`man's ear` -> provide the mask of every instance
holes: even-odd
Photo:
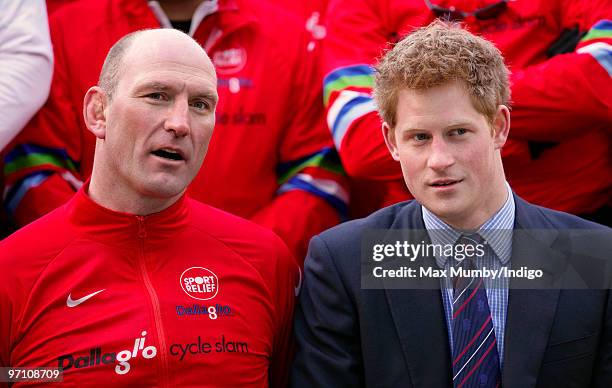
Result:
[[[106,134],[106,124],[105,109],[108,103],[107,95],[105,93],[100,87],[94,86],[88,90],[84,98],[84,102],[83,113],[86,126],[97,138],[104,139]]]
[[[383,122],[382,127],[382,131],[386,146],[390,152],[392,157],[395,161],[399,161],[399,154],[396,140],[395,131],[387,122]]]
[[[493,135],[494,139],[495,149],[501,149],[505,143],[508,137],[510,128],[510,113],[508,107],[504,105],[499,105],[497,109],[493,123]]]

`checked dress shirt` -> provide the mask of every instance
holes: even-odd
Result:
[[[484,238],[487,247],[485,257],[477,257],[476,268],[484,267],[496,270],[504,266],[511,268],[510,258],[512,251],[512,236],[515,214],[515,204],[511,189],[507,184],[508,197],[503,206],[488,220],[481,226],[477,233]],[[491,313],[499,359],[500,368],[503,374],[503,361],[505,329],[508,301],[508,286],[509,282],[507,278],[503,277],[494,280],[487,278],[484,281],[489,308]],[[461,232],[455,230],[422,206],[423,221],[433,244],[455,244],[461,236]],[[454,350],[453,321],[453,285],[449,278],[441,278],[441,291],[447,325],[450,348]],[[437,265],[443,269],[449,269],[455,258],[442,256],[436,258]]]

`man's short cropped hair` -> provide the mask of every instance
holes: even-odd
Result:
[[[463,29],[458,25],[436,20],[429,25],[415,30],[400,41],[383,56],[376,68],[374,96],[380,114],[383,120],[393,128],[396,124],[396,112],[399,92],[403,89],[423,90],[457,80],[462,81],[466,86],[475,109],[482,114],[492,123],[499,104],[509,105],[510,93],[508,77],[509,73],[500,51],[490,42]]]
[[[112,46],[107,55],[102,67],[98,83],[98,85],[106,94],[110,101],[115,92],[118,83],[119,73],[124,57],[135,38],[142,32],[147,30],[140,30],[128,34],[124,36]]]

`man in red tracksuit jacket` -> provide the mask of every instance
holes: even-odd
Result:
[[[512,130],[503,154],[508,179],[517,194],[529,201],[547,207],[576,214],[587,215],[599,211],[611,200],[612,172],[610,133],[612,126],[612,22],[604,20],[612,14],[609,1],[599,0],[580,1],[566,0],[410,0],[332,0],[328,9],[324,91],[328,124],[347,174],[365,187],[352,192],[357,214],[362,215],[380,207],[409,198],[409,194],[403,183],[399,164],[393,161],[383,141],[380,121],[371,94],[373,79],[372,65],[388,45],[416,27],[429,24],[435,17],[444,17],[460,21],[465,28],[495,43],[502,52],[511,71],[512,113]]]
[[[285,386],[291,350],[291,325],[295,293],[300,279],[299,268],[280,239],[263,227],[190,199],[184,192],[200,167],[213,131],[217,98],[215,69],[200,45],[179,31],[158,29],[131,34],[112,48],[98,86],[89,89],[85,98],[84,121],[97,139],[92,176],[70,201],[48,215],[28,225],[0,243],[0,367],[42,367],[61,368],[65,386],[209,386],[248,387]]]
[[[307,47],[312,38],[298,18],[267,3],[229,0],[204,1],[194,10],[174,5],[172,1],[149,2],[142,0],[85,0],[63,6],[51,19],[51,29],[56,58],[51,94],[47,103],[17,139],[5,158],[5,205],[20,224],[24,224],[66,202],[91,172],[94,140],[79,116],[83,97],[88,87],[96,82],[105,54],[112,44],[127,33],[141,29],[175,26],[187,30],[209,53],[218,73],[220,102],[217,112],[217,127],[202,170],[190,187],[193,198],[254,221],[276,231],[298,257],[303,257],[309,237],[338,222],[346,207],[347,193],[342,182],[342,171],[329,134],[324,123],[319,70],[317,66],[318,50],[309,51]]]

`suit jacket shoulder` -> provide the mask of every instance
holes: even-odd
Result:
[[[408,228],[424,228],[420,204],[414,200],[410,200],[386,207],[375,212],[364,218],[349,221],[336,226],[321,233],[318,237],[325,241],[329,247],[342,247],[348,244],[358,244],[365,230],[382,230]]]
[[[574,215],[567,213],[546,208],[532,204],[515,195],[516,215],[515,227],[523,228],[544,229],[595,229],[604,230],[609,228],[605,226],[586,220]]]

